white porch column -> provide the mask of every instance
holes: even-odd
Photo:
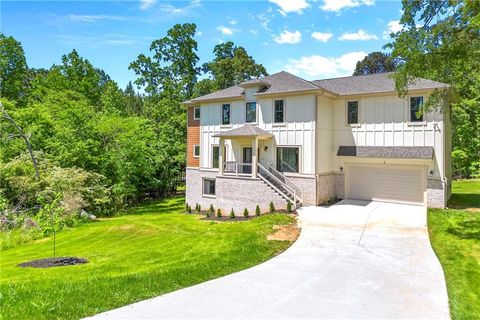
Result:
[[[258,168],[257,164],[258,160],[258,138],[256,135],[252,140],[252,178],[257,178]]]
[[[224,138],[220,136],[219,141],[219,175],[223,175],[224,171],[224,167],[223,163],[225,158]]]

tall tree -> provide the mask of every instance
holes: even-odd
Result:
[[[13,101],[18,101],[24,93],[28,76],[28,68],[23,48],[20,43],[11,36],[7,36],[0,32],[0,96]]]
[[[396,67],[396,63],[394,59],[391,58],[391,55],[382,52],[376,51],[377,52],[372,52],[366,56],[363,60],[357,62],[356,67],[353,74],[354,76],[359,75],[365,75],[370,74],[390,72],[395,71]]]
[[[136,73],[138,77],[135,83],[140,86],[144,87],[146,92],[152,95],[165,92],[169,95],[178,94],[178,99],[187,99],[192,95],[199,71],[197,64],[199,60],[197,53],[197,43],[195,39],[196,25],[192,23],[186,23],[184,24],[176,24],[168,31],[166,36],[151,42],[150,51],[154,54],[150,57],[143,54],[139,55],[136,61],[132,62],[128,68],[132,70]]]
[[[248,80],[268,75],[268,74],[264,66],[256,63],[252,56],[248,55],[247,51],[242,47],[235,46],[233,42],[229,41],[215,46],[213,52],[215,56],[213,60],[203,64],[202,69],[203,71],[211,76],[215,84],[212,88],[223,89]]]
[[[453,137],[452,141],[454,162],[454,168],[458,173],[462,172],[468,176],[480,175],[480,38],[480,1],[471,0],[457,1],[451,1],[403,0],[403,14],[400,22],[403,26],[403,30],[393,35],[393,42],[386,47],[393,49],[392,55],[399,58],[402,62],[395,73],[396,87],[404,95],[408,84],[415,77],[423,77],[451,84],[450,90],[435,92],[424,107],[427,109],[442,102],[447,103],[456,98],[451,105],[451,112],[453,127]]]

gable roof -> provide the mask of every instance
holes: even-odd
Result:
[[[289,93],[309,91],[325,90],[337,96],[364,94],[395,92],[395,82],[391,77],[392,73],[387,73],[344,77],[309,81],[284,71],[283,71],[258,79],[253,79],[231,87],[198,97],[183,103],[188,104],[192,104],[211,100],[230,99],[239,99],[244,97],[245,91],[245,87],[260,86],[259,91],[255,94],[259,96],[273,94]],[[445,88],[449,85],[439,82],[421,78],[416,78],[414,83],[408,85],[407,90],[417,90],[428,89]]]
[[[346,95],[363,94],[376,93],[391,92],[395,91],[395,83],[391,76],[393,73],[389,73],[373,74],[369,75],[353,76],[318,80],[311,81],[318,86],[339,95]],[[432,89],[439,88],[445,88],[447,85],[443,83],[421,78],[416,78],[414,83],[408,85],[407,89],[410,90]]]
[[[273,135],[256,126],[247,124],[240,127],[233,129],[225,131],[223,131],[217,134],[213,135],[213,137],[250,137],[254,136],[263,137],[270,137]]]

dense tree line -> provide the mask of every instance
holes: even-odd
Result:
[[[215,46],[215,59],[200,66],[195,37],[196,26],[189,23],[172,27],[165,36],[152,42],[149,53],[141,54],[128,66],[138,77],[123,90],[102,70],[94,66],[75,50],[61,57],[61,61],[48,69],[29,68],[21,44],[11,36],[0,34],[0,69],[2,114],[0,112],[0,207],[2,227],[14,227],[25,223],[26,219],[40,219],[43,208],[52,203],[58,204],[65,221],[85,210],[104,215],[112,214],[128,205],[146,198],[163,197],[175,191],[185,166],[186,148],[186,111],[181,102],[226,86],[266,74],[265,68],[254,61],[243,48],[229,42]],[[38,178],[24,139],[30,143],[38,168]],[[204,74],[204,80],[197,81]]]

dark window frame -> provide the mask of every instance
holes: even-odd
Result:
[[[255,102],[247,102],[245,105],[245,122],[248,123],[256,123],[257,121],[257,103]],[[255,107],[255,117],[254,121],[249,121],[248,115],[249,117],[249,112],[248,108],[250,105],[254,105]]]
[[[286,172],[299,173],[300,171],[300,146],[277,146],[276,151],[276,169],[281,172]],[[280,152],[284,149],[295,149],[296,163],[296,168],[290,166],[283,165],[279,162],[281,161]],[[293,171],[289,169],[294,169]],[[284,170],[284,169],[288,169],[289,170]]]
[[[203,178],[202,181],[202,195],[205,196],[209,197],[216,196],[216,179],[212,178]],[[208,190],[206,190],[206,182],[210,182],[209,183],[213,182],[213,187],[212,189],[212,185],[210,185],[208,186]],[[212,191],[213,188],[213,193]]]
[[[422,96],[411,96],[409,99],[409,122],[416,123],[420,123],[424,122],[424,119],[423,114],[418,117],[417,118],[417,113],[422,107],[424,103],[424,97]],[[419,105],[415,105],[411,102],[415,99],[419,99]]]
[[[273,122],[277,124],[285,123],[286,121],[285,105],[285,101],[284,99],[280,99],[278,100],[274,100],[274,105]],[[277,106],[277,102],[281,102],[281,109],[282,107],[281,114],[282,119],[281,121],[277,121],[277,111],[278,113]]]
[[[212,145],[212,162],[211,164],[212,168],[219,168],[219,161],[220,153],[220,149],[219,145]],[[215,148],[218,149],[217,166],[215,166],[215,154],[214,150]],[[226,161],[227,153],[227,145],[224,146],[225,159],[222,160],[225,161]]]
[[[200,157],[200,145],[194,145],[193,148],[193,157],[198,158]],[[198,147],[198,153],[197,155],[196,151]]]
[[[223,104],[222,107],[221,111],[222,125],[230,125],[231,123],[231,105],[229,104]],[[225,121],[225,108],[228,107],[228,121]]]
[[[347,124],[350,125],[358,125],[359,123],[359,109],[360,109],[359,105],[360,105],[358,100],[350,100],[352,101],[347,101],[347,107],[346,105],[347,113]],[[356,109],[355,111],[351,111],[351,107],[355,107]],[[351,118],[351,116],[354,116],[354,118]]]

